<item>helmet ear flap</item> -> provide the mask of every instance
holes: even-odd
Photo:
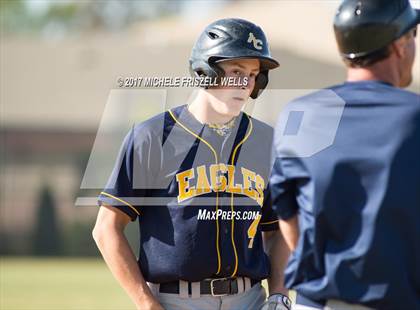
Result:
[[[212,77],[222,78],[225,74],[224,70],[217,65],[217,64],[210,60],[209,61],[209,67],[211,68],[215,75]]]
[[[203,61],[202,61],[194,63],[193,65],[190,61],[190,74],[195,78],[200,78],[209,77],[218,83],[220,82],[220,78],[225,74],[224,70],[219,67],[218,65],[211,61],[207,63]],[[206,90],[209,87],[205,87]]]
[[[224,71],[219,67],[217,65],[210,61],[208,63],[204,61],[201,61],[197,62],[193,63],[195,64],[190,64],[190,74],[194,77],[206,77],[215,78],[220,77],[224,75]]]
[[[269,81],[268,74],[268,70],[264,71],[261,71],[257,76],[255,79],[255,85],[253,90],[250,96],[252,99],[256,99],[262,92],[266,87]]]

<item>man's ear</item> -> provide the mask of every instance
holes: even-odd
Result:
[[[398,58],[404,58],[406,53],[406,50],[407,40],[406,36],[402,36],[402,37],[396,40],[392,43],[391,44],[391,49],[395,54]]]

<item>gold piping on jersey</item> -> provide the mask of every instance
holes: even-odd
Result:
[[[263,225],[267,225],[275,223],[279,221],[280,220],[275,220],[273,221],[261,223],[259,224]]]
[[[204,139],[199,136],[180,122],[175,116],[170,109],[168,111],[170,115],[179,126],[192,135],[207,145],[213,153],[215,158],[215,164],[218,164],[218,156],[216,151],[215,150],[211,145],[211,144]],[[218,266],[216,274],[219,274],[221,270],[221,258],[219,246],[219,226],[218,219],[216,219],[216,246],[218,262]],[[219,195],[217,191],[216,193],[216,213],[218,210],[218,199]]]
[[[134,207],[130,204],[122,199],[105,192],[101,192],[100,194],[107,196],[116,200],[126,205],[135,211],[137,215],[141,215],[140,214],[136,209],[135,207]]]
[[[252,119],[247,115],[249,114],[243,113],[248,117],[249,123],[249,130],[243,139],[236,145],[234,150],[233,152],[231,164],[233,166],[234,164],[235,156],[238,149],[249,137],[253,129]],[[235,267],[231,277],[233,277],[236,275],[238,267],[238,257],[236,247],[234,240],[234,218],[232,218],[231,231],[231,239],[234,251],[235,257]],[[233,213],[234,209],[233,204],[234,197],[234,193],[232,191],[231,196],[231,210]]]

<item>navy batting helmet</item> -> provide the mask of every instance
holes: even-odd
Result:
[[[413,9],[408,0],[344,0],[340,6],[335,17],[334,23],[334,27],[337,43],[341,54],[344,58],[353,59],[366,56],[382,49],[406,33],[412,28],[417,26],[420,22],[420,11]]]
[[[268,84],[268,71],[279,66],[278,62],[272,58],[270,52],[267,40],[264,33],[260,27],[248,21],[241,19],[229,18],[215,21],[207,27],[198,39],[193,48],[190,59],[190,70],[193,76],[207,76],[213,78],[223,76],[224,72],[216,63],[230,59],[239,59],[256,58],[260,60],[260,72],[256,78],[255,82],[255,86],[251,94],[251,98],[255,99]]]

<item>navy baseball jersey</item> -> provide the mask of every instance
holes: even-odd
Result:
[[[106,187],[99,197],[99,203],[115,206],[134,220],[138,219],[140,234],[139,266],[146,281],[157,283],[170,282],[176,280],[197,281],[209,278],[244,276],[254,279],[267,279],[270,270],[268,256],[264,253],[261,231],[278,230],[278,220],[271,206],[270,192],[268,186],[273,128],[243,113],[237,117],[230,134],[223,136],[196,120],[184,105],[167,111],[133,127],[125,139],[112,174]]]
[[[275,133],[276,157],[270,183],[274,208],[279,216],[286,220],[298,214],[300,234],[296,250],[291,255],[285,273],[286,286],[315,301],[323,302],[328,299],[338,299],[346,302],[362,304],[379,309],[420,309],[420,98],[418,94],[399,89],[379,81],[348,82],[298,99],[288,104],[287,113],[294,116],[299,111],[303,113],[292,129],[281,131],[282,125],[277,123]],[[306,153],[296,148],[303,146],[287,137],[287,130],[298,136],[301,129],[304,133],[302,142],[309,148],[315,142],[333,135],[330,144],[312,154],[296,155]],[[333,123],[338,114],[329,112],[340,107],[340,100],[344,103],[336,127],[324,125]],[[332,92],[339,100],[331,100],[321,94],[326,91]]]

